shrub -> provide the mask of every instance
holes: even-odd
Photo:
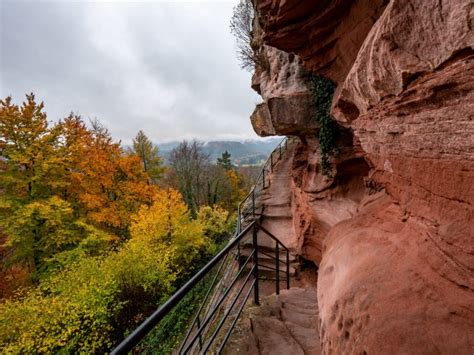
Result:
[[[213,244],[217,246],[227,239],[232,231],[232,225],[229,225],[229,212],[226,210],[218,206],[211,207],[209,206],[204,206],[200,208],[197,217],[197,221],[202,225],[204,234],[208,240],[208,245]]]
[[[71,351],[97,352],[112,346],[109,336],[111,329],[111,316],[122,306],[115,301],[119,286],[101,266],[101,260],[90,258],[81,261],[81,263],[65,270],[49,280],[42,283],[39,288],[30,292],[25,296],[17,300],[8,300],[0,305],[0,347],[6,353],[52,353],[60,350]]]

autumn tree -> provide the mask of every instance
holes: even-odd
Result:
[[[10,96],[0,102],[0,146],[4,169],[0,175],[0,182],[3,188],[0,204],[0,227],[8,235],[2,246],[14,251],[10,259],[26,264],[31,272],[36,272],[47,257],[71,244],[81,235],[74,235],[73,211],[66,202],[55,196],[56,192],[64,188],[66,181],[62,178],[65,170],[65,159],[59,152],[61,129],[58,125],[49,126],[46,115],[43,111],[44,107],[43,103],[37,104],[32,93],[26,97],[26,101],[20,106],[13,104]]]
[[[77,177],[82,171],[78,168],[87,157],[86,153],[92,143],[92,136],[90,131],[80,116],[71,113],[69,116],[59,121],[58,125],[60,128],[61,135],[58,153],[61,156],[64,163],[63,170],[63,178],[62,190],[58,192],[61,197],[70,203],[76,208],[78,208],[78,195],[74,195],[74,191],[79,191],[81,187],[77,185],[78,181]]]
[[[231,220],[229,211],[219,206],[204,206],[199,209],[197,219],[203,227],[204,235],[206,236],[209,246],[213,244],[217,247],[228,239],[234,229],[233,221]]]
[[[133,140],[132,153],[139,157],[143,167],[150,177],[151,181],[155,184],[160,180],[165,170],[162,159],[159,155],[158,149],[148,138],[141,129]]]
[[[62,172],[63,161],[56,151],[59,142],[60,130],[56,127],[49,127],[43,103],[36,103],[34,94],[26,95],[27,100],[20,106],[14,105],[10,96],[0,102],[0,150],[4,165],[4,170],[0,176],[0,184],[4,190],[4,201],[11,203],[17,203],[38,198],[42,198],[50,196],[52,190],[57,188],[62,182],[58,175]]]
[[[210,164],[209,156],[203,153],[202,144],[196,141],[190,142],[184,141],[171,151],[169,159],[171,167],[172,183],[181,193],[184,200],[190,209],[192,214],[195,216],[199,206],[203,200],[202,198],[205,184],[205,176],[206,172],[209,168]]]
[[[31,272],[43,271],[47,260],[52,260],[54,255],[76,248],[89,235],[87,231],[96,226],[121,236],[127,236],[131,217],[144,204],[151,204],[156,187],[150,185],[148,175],[144,170],[138,157],[125,154],[119,144],[113,140],[106,128],[97,121],[92,122],[92,128],[88,128],[79,116],[72,114],[55,124],[48,124],[43,103],[37,104],[32,93],[21,106],[15,105],[10,97],[0,101],[0,139],[1,165],[0,184],[2,188],[0,202],[0,226],[7,235],[2,247],[14,251],[10,260],[27,264]]]
[[[225,172],[228,179],[230,187],[230,196],[226,202],[228,203],[225,207],[229,210],[235,210],[240,202],[246,195],[248,191],[248,188],[244,177],[234,170],[229,170]]]
[[[181,195],[178,191],[171,189],[162,189],[155,196],[152,206],[142,206],[140,210],[133,219],[133,222],[130,228],[131,239],[144,239],[149,243],[160,244],[172,251],[173,257],[173,267],[178,274],[182,274],[191,268],[191,264],[200,251],[206,246],[204,237],[203,226],[197,221],[192,219],[190,211],[184,202]]]
[[[87,143],[81,159],[71,176],[73,191],[86,215],[93,221],[111,229],[121,235],[126,235],[130,221],[130,216],[137,211],[142,204],[150,204],[157,188],[148,184],[148,175],[144,170],[138,157],[124,154],[119,143],[114,142],[108,130],[95,120],[87,138]]]

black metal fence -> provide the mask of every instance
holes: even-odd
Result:
[[[162,321],[198,284],[206,281],[210,283],[196,314],[178,350],[178,354],[201,353],[210,352],[220,354],[228,340],[248,300],[253,293],[253,303],[259,306],[259,280],[270,280],[275,281],[275,293],[280,294],[280,281],[286,281],[286,287],[290,288],[290,271],[289,250],[271,233],[257,222],[263,211],[263,206],[260,198],[263,192],[270,184],[269,175],[288,148],[288,139],[284,138],[271,154],[265,163],[250,192],[238,206],[237,230],[235,235],[226,247],[219,253],[182,287],[150,316],[113,350],[111,354],[125,354],[134,349],[155,327],[159,326]],[[269,250],[259,250],[259,238],[270,238],[275,242],[274,255],[270,254]],[[251,237],[251,253],[246,256],[241,256],[241,242]],[[266,265],[259,265],[259,256],[264,256],[275,262],[275,268]],[[259,267],[274,272],[275,278],[259,277]],[[281,252],[285,253],[284,262],[280,256]],[[279,276],[283,271],[284,277]]]
[[[179,354],[200,353],[210,352],[220,354],[229,339],[243,309],[252,294],[254,304],[259,305],[259,276],[259,253],[263,253],[258,246],[259,238],[271,238],[275,243],[275,255],[264,253],[275,261],[275,268],[271,268],[275,273],[275,290],[278,295],[280,291],[280,281],[286,280],[286,287],[290,288],[289,257],[289,250],[273,235],[260,225],[257,221],[253,221],[243,230],[219,253],[165,303],[160,307],[113,350],[111,354],[125,354],[132,350],[154,328],[159,325],[163,319],[198,283],[215,270],[212,282],[202,302],[178,351]],[[235,258],[235,250],[242,239],[246,237],[251,233],[252,239],[252,250],[243,263]],[[237,266],[237,272],[227,275],[230,282],[226,283],[221,272],[233,264]],[[286,265],[283,278],[280,278],[280,263]],[[279,254],[283,249],[286,254],[286,261],[282,261]]]

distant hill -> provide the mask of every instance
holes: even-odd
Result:
[[[269,139],[263,140],[229,141],[211,141],[203,143],[203,149],[205,153],[209,155],[211,160],[215,162],[226,150],[231,154],[231,158],[234,164],[239,165],[258,165],[263,163],[268,156],[283,138],[277,137]],[[167,158],[172,149],[179,145],[180,142],[169,142],[171,143],[158,144],[160,154]]]

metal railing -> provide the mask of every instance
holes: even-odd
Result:
[[[262,214],[263,210],[260,199],[263,190],[269,186],[270,182],[268,178],[274,167],[288,149],[288,139],[284,138],[272,152],[264,164],[252,188],[249,193],[238,206],[238,215],[236,233],[227,246],[207,264],[112,351],[112,354],[124,354],[130,351],[168,315],[171,310],[181,302],[186,295],[206,278],[211,278],[211,282],[195,316],[178,350],[178,354],[198,353],[202,354],[211,350],[220,354],[228,340],[248,299],[253,291],[254,304],[259,305],[259,280],[266,280],[275,281],[275,291],[278,295],[280,291],[280,282],[285,281],[286,287],[290,289],[290,269],[289,250],[271,233],[257,222],[257,218]],[[275,242],[274,255],[269,254],[269,250],[263,251],[258,245],[258,239],[265,237],[270,238]],[[252,232],[251,253],[246,257],[241,255],[241,242]],[[276,263],[274,268],[267,265],[259,265],[259,255],[263,255]],[[259,268],[275,272],[275,278],[259,277]],[[285,278],[280,278],[281,263],[284,265]],[[281,260],[280,255],[281,251],[285,253],[285,261]],[[218,338],[220,333],[224,333],[223,338]],[[237,290],[233,289],[240,286]]]
[[[261,253],[275,261],[275,268],[264,266],[275,272],[275,290],[278,295],[280,291],[280,281],[286,281],[286,287],[290,288],[289,251],[276,237],[254,220],[247,226],[220,252],[167,301],[161,306],[112,351],[112,354],[125,354],[132,350],[136,345],[160,323],[163,319],[191,290],[217,267],[218,269],[193,321],[177,353],[182,354],[196,353],[203,354],[210,352],[220,354],[228,341],[243,309],[252,293],[254,304],[259,305],[259,280],[269,280],[259,276],[259,254]],[[220,287],[221,294],[217,293],[218,297],[212,300],[211,294],[217,294],[213,291],[218,285],[219,276],[229,261],[235,260],[235,250],[242,239],[250,233],[252,234],[252,250],[243,263],[238,262],[238,269],[227,287]],[[268,237],[275,242],[274,256],[259,250],[258,238]],[[280,264],[285,265],[284,278],[280,278]],[[286,254],[286,261],[279,260],[282,249]]]
[[[288,149],[288,139],[286,136],[271,153],[265,162],[258,176],[254,185],[244,199],[239,204],[238,208],[237,231],[238,232],[257,217],[261,215],[263,208],[261,204],[260,197],[262,193],[269,185],[269,175],[273,170],[274,167]]]

